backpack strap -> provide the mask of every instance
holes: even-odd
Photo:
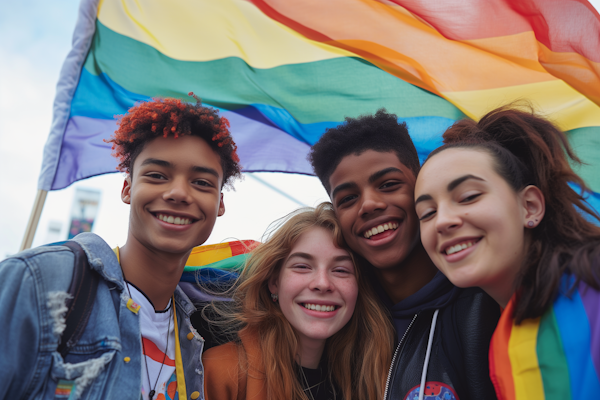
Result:
[[[71,298],[67,302],[68,311],[65,317],[66,323],[66,327],[62,334],[60,343],[57,350],[64,358],[78,341],[81,337],[89,320],[95,300],[100,275],[91,269],[85,252],[79,244],[74,241],[67,241],[59,244],[69,248],[74,253],[74,264],[72,280],[68,292]]]

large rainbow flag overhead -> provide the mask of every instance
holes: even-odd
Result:
[[[136,102],[163,95],[185,99],[191,90],[201,96],[205,104],[218,108],[230,121],[244,171],[278,171],[307,174],[313,173],[305,157],[311,144],[315,143],[326,128],[339,124],[347,116],[355,117],[385,107],[406,123],[422,158],[441,143],[441,132],[456,120],[466,116],[476,119],[497,106],[518,99],[526,99],[565,130],[578,154],[589,164],[579,171],[596,193],[600,188],[600,109],[600,16],[586,0],[378,0],[218,0],[179,0],[159,1],[137,0],[82,0],[72,48],[61,73],[54,109],[54,120],[45,150],[39,188],[46,190],[61,189],[80,179],[115,171],[116,161],[110,156],[110,148],[104,141],[115,129],[115,115],[123,114]]]

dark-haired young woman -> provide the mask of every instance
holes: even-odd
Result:
[[[573,172],[568,160],[579,162],[562,132],[549,122],[529,112],[507,107],[492,111],[477,123],[465,120],[457,122],[445,132],[443,146],[432,152],[420,172],[415,188],[416,208],[421,224],[422,242],[433,262],[458,287],[478,286],[492,296],[504,310],[490,347],[490,371],[499,399],[572,399],[597,398],[600,391],[600,228],[589,221],[600,218],[585,202],[584,197],[588,189],[582,179]],[[573,189],[572,183],[578,185],[582,192]]]
[[[315,209],[302,209],[288,217],[265,243],[253,250],[240,276],[239,284],[233,288],[233,301],[204,309],[215,313],[222,318],[214,322],[229,330],[232,341],[207,350],[203,355],[205,370],[205,392],[207,400],[235,400],[240,399],[267,400],[289,399],[293,400],[378,399],[383,395],[386,372],[390,362],[394,336],[391,323],[379,303],[376,294],[366,283],[346,246],[338,223],[329,203],[324,203]]]

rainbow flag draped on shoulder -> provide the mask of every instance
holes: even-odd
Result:
[[[581,282],[575,287],[573,293],[566,297],[572,279],[568,276],[564,276],[561,285],[561,292],[550,309],[546,311],[542,317],[532,320],[526,320],[520,325],[515,325],[512,316],[514,305],[514,297],[509,303],[503,313],[491,342],[490,353],[490,373],[500,400],[557,400],[594,399],[600,397],[600,293]]]
[[[159,1],[137,0],[82,0],[71,52],[65,62],[57,89],[52,128],[45,149],[39,188],[45,190],[61,189],[80,179],[115,171],[116,162],[110,155],[110,146],[103,142],[115,129],[115,115],[123,114],[137,102],[156,97],[186,98],[191,90],[229,119],[244,171],[274,171],[313,174],[305,154],[327,128],[338,125],[347,116],[355,117],[385,107],[407,123],[421,158],[441,143],[441,133],[457,119],[467,117],[476,119],[497,106],[524,98],[566,130],[576,151],[588,164],[580,172],[596,193],[600,191],[600,147],[600,16],[586,0],[492,0],[484,2],[446,1],[305,0],[291,1],[263,0],[181,0]]]

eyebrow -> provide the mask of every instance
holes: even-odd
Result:
[[[289,260],[290,259],[296,257],[303,258],[309,260],[313,260],[314,258],[311,254],[302,252],[297,252],[290,254],[287,259]],[[334,261],[340,261],[349,260],[351,261],[352,259],[350,255],[340,255],[333,258]]]
[[[470,174],[468,174],[454,180],[449,183],[447,187],[447,191],[449,192],[453,190],[462,183],[467,180],[472,179],[478,180],[480,181],[484,181],[484,179],[478,177]]]
[[[148,158],[142,162],[141,166],[148,165],[156,165],[167,168],[173,168],[173,164],[167,161],[159,159],[153,158]],[[192,166],[191,169],[194,172],[203,173],[207,173],[213,175],[218,178],[220,177],[218,173],[215,169],[210,168],[201,166]]]
[[[485,180],[481,178],[470,174],[468,174],[453,180],[448,184],[447,189],[448,192],[452,191],[462,183],[466,181],[466,180],[473,179],[481,181]],[[428,194],[426,194],[419,196],[415,201],[415,206],[420,202],[428,200],[432,200],[432,196]]]
[[[369,183],[372,183],[389,173],[394,172],[404,174],[404,172],[398,168],[394,167],[389,167],[376,172],[371,175],[368,180]],[[331,198],[335,198],[335,195],[340,191],[347,189],[353,188],[357,188],[359,186],[354,182],[348,182],[339,185],[332,191]]]

